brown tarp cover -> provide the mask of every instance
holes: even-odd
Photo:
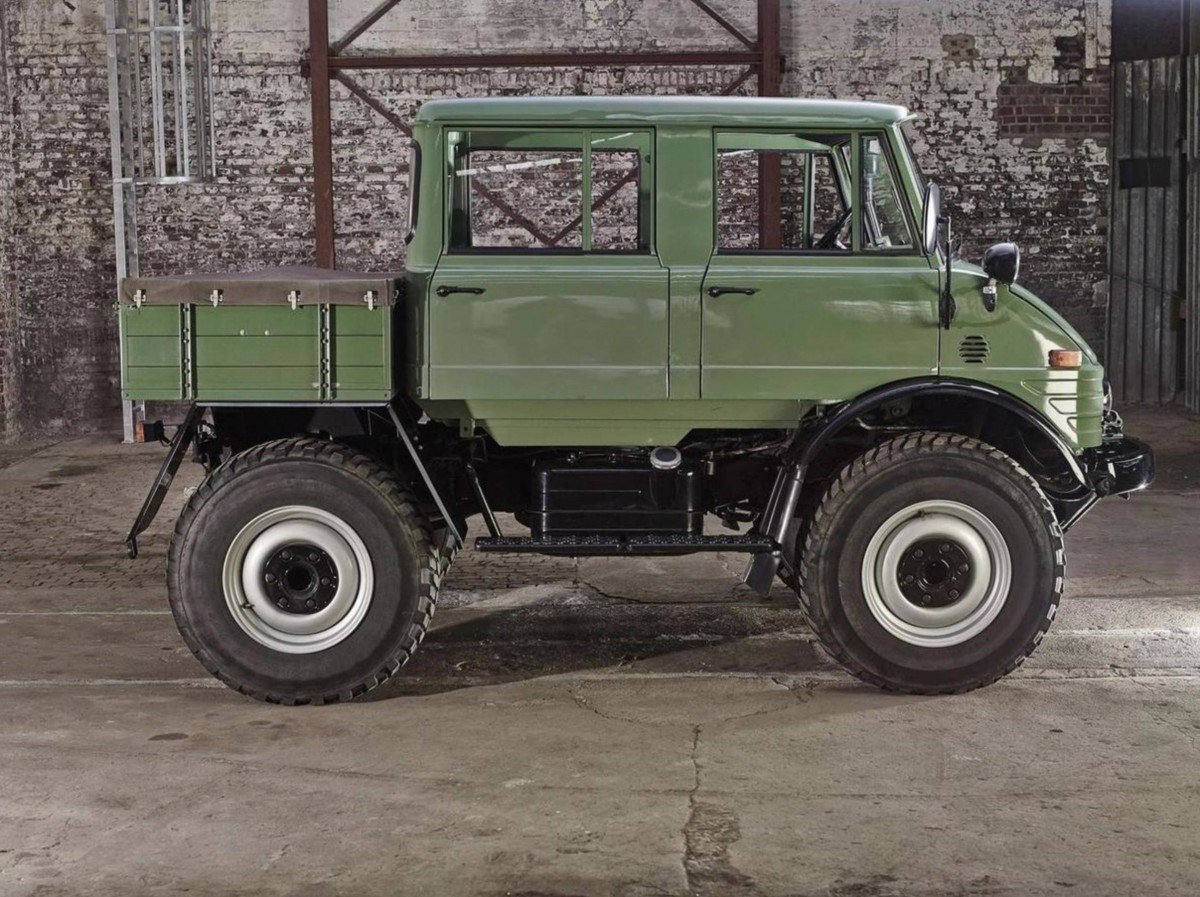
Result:
[[[133,305],[135,291],[144,290],[143,305],[211,304],[214,289],[220,291],[220,305],[289,305],[289,294],[296,291],[300,305],[326,304],[343,305],[363,305],[368,291],[375,291],[374,302],[380,306],[393,306],[403,281],[403,272],[371,273],[339,271],[307,266],[292,266],[266,269],[254,272],[182,275],[126,278],[120,283],[119,296],[122,304]]]

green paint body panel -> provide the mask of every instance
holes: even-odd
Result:
[[[849,399],[887,382],[936,374],[938,354],[938,273],[923,256],[871,257],[851,254],[844,257],[717,255],[709,267],[705,284],[746,286],[759,290],[752,297],[735,294],[703,298],[702,394],[709,399],[804,397],[825,400]]]
[[[538,400],[661,399],[668,398],[668,273],[653,256],[597,255],[552,256],[531,262],[527,256],[487,256],[446,255],[432,280],[429,398],[514,399]],[[438,297],[436,287],[451,285],[487,289],[481,296],[464,293]]]
[[[1104,391],[1103,370],[1085,341],[1072,329],[1046,313],[1046,306],[1021,287],[999,287],[996,312],[989,312],[984,308],[982,288],[987,278],[977,266],[955,262],[951,282],[958,311],[949,331],[943,331],[941,373],[947,376],[975,379],[1006,391],[1039,411],[1075,449],[1101,444]],[[964,337],[978,335],[988,341],[988,357],[985,364],[965,363],[958,351]],[[1047,356],[1055,348],[1081,349],[1085,361],[1079,369],[1048,369]]]
[[[156,306],[122,305],[124,375],[122,396],[133,399],[222,401],[322,401],[387,402],[396,392],[393,334],[398,308],[312,305],[295,308],[271,306],[216,306],[188,303]],[[322,377],[322,365],[327,362],[328,374]]]
[[[952,282],[958,313],[948,331],[937,326],[943,262],[916,250],[865,251],[858,168],[861,134],[878,138],[890,160],[904,214],[915,235],[923,189],[899,132],[909,113],[901,107],[876,103],[736,98],[615,98],[561,97],[432,101],[422,106],[413,129],[420,156],[415,222],[408,251],[404,298],[384,314],[346,305],[329,306],[331,394],[317,390],[319,308],[122,307],[126,397],[189,398],[232,399],[268,401],[310,399],[381,401],[403,390],[433,418],[458,423],[462,433],[481,426],[503,445],[592,446],[675,444],[694,429],[791,428],[817,404],[845,400],[896,380],[939,374],[978,381],[1004,391],[1044,416],[1075,450],[1099,444],[1104,375],[1093,352],[1067,323],[1023,287],[1000,287],[996,312],[983,309],[981,270],[956,261]],[[449,250],[456,150],[478,130],[481,138],[531,150],[588,144],[597,132],[630,141],[643,155],[642,185],[651,185],[649,249],[635,252]],[[813,150],[812,134],[851,135],[851,252],[716,251],[715,194],[717,146]],[[1082,349],[1086,363],[1078,370],[1048,369],[1048,353],[1055,348]],[[986,360],[967,360],[959,350],[967,336],[987,340]],[[717,286],[753,288],[753,295],[708,295]],[[482,289],[483,293],[436,294],[439,287]]]

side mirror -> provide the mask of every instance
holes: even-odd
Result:
[[[990,246],[983,254],[981,265],[989,279],[983,288],[983,305],[988,312],[994,312],[997,305],[997,283],[1011,285],[1017,278],[1019,270],[1019,249],[1014,243],[1006,242]]]
[[[928,256],[936,251],[938,244],[938,228],[941,215],[941,199],[940,188],[936,183],[931,181],[926,187],[923,205],[922,218],[922,230],[923,250]]]
[[[991,245],[983,254],[981,266],[988,277],[997,282],[1010,285],[1016,281],[1019,271],[1019,250],[1015,243],[1008,242]]]

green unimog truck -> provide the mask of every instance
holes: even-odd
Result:
[[[130,550],[156,512],[187,448],[208,471],[175,525],[167,572],[171,609],[186,642],[207,669],[234,688],[266,701],[315,704],[356,697],[396,673],[421,643],[446,573],[475,513],[489,529],[475,550],[579,556],[739,552],[747,555],[746,583],[765,594],[777,577],[795,592],[817,638],[852,674],[885,688],[914,693],[958,692],[992,682],[1018,666],[1048,630],[1064,587],[1064,533],[1101,497],[1145,488],[1154,476],[1151,450],[1123,434],[1095,353],[1061,316],[1017,282],[1018,252],[1011,243],[991,247],[978,267],[957,260],[937,186],[921,174],[905,134],[906,109],[877,103],[774,99],[570,97],[429,101],[415,119],[406,269],[368,275],[298,267],[249,274],[128,279],[119,287],[125,397],[191,403],[129,538]],[[525,529],[501,533],[495,513],[504,511]]]

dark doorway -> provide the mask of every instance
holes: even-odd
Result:
[[[1113,8],[1113,120],[1110,247],[1110,294],[1106,364],[1116,397],[1125,402],[1170,403],[1182,397],[1190,409],[1200,412],[1200,287],[1197,268],[1200,183],[1198,122],[1200,110],[1200,0],[1115,0]]]

